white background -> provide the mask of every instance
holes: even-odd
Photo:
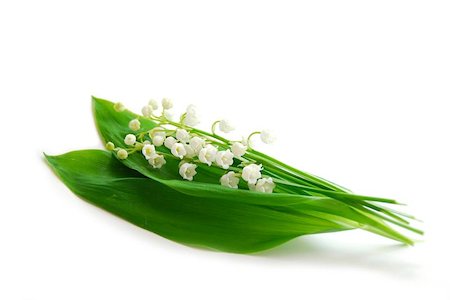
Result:
[[[449,299],[449,176],[450,26],[450,4],[446,1],[110,1],[0,1],[0,108],[1,114],[0,299],[365,299]],[[414,247],[403,247],[372,234],[360,231],[304,237],[273,250],[255,255],[237,255],[194,249],[170,241],[131,225],[78,199],[49,170],[42,159],[42,152],[57,154],[77,149],[101,147],[91,115],[90,95],[125,102],[129,108],[137,110],[151,98],[172,97],[180,111],[192,102],[202,110],[204,129],[216,118],[229,117],[243,135],[254,129],[269,128],[278,133],[278,144],[258,148],[300,168],[344,185],[359,193],[395,198],[409,205],[403,209],[425,220],[421,227],[427,231],[423,241]]]

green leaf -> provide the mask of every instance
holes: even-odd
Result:
[[[300,235],[344,230],[353,228],[347,224],[325,219],[295,210],[291,211],[276,210],[279,207],[269,207],[249,204],[244,201],[231,201],[222,197],[215,197],[214,192],[205,197],[195,197],[178,192],[170,187],[145,177],[139,173],[126,167],[108,152],[99,150],[85,150],[72,152],[58,156],[46,156],[48,163],[64,183],[76,194],[87,201],[112,213],[138,226],[180,243],[217,249],[224,251],[243,253],[259,251],[276,246]]]

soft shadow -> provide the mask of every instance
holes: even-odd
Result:
[[[335,266],[342,266],[374,271],[378,272],[398,278],[411,279],[416,277],[419,270],[419,266],[413,262],[407,261],[407,258],[402,258],[403,252],[415,250],[412,247],[399,244],[384,244],[380,246],[373,245],[362,247],[357,247],[353,244],[346,245],[341,243],[340,247],[332,246],[333,242],[323,243],[326,238],[321,241],[312,238],[302,237],[293,240],[276,248],[255,254],[257,257],[275,261],[285,262],[290,264],[311,265],[327,268]]]

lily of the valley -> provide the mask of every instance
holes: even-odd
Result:
[[[191,181],[193,180],[193,178],[197,173],[196,171],[197,165],[189,163],[184,163],[180,166],[179,170],[179,174],[183,177],[181,178]]]
[[[141,111],[143,116],[150,118],[152,116],[153,110],[152,106],[148,105],[147,105],[143,107]]]
[[[272,178],[261,178],[254,184],[249,183],[249,189],[252,190],[260,192],[268,193],[272,193],[274,188],[275,188],[275,183],[274,183]]]
[[[173,102],[172,100],[167,98],[163,98],[162,101],[162,106],[164,110],[167,110],[172,108],[173,106]]]
[[[192,146],[187,144],[184,144],[184,147],[186,151],[185,158],[189,158],[190,159],[195,157],[196,155],[195,151],[194,151]]]
[[[185,147],[182,143],[174,143],[171,148],[171,153],[176,157],[182,159],[186,154],[187,153]]]
[[[173,101],[165,97],[161,102],[162,109],[158,113],[159,103],[155,100],[151,100],[142,109],[142,115],[154,121],[158,126],[151,129],[145,129],[141,132],[141,123],[137,117],[128,122],[128,127],[136,134],[127,134],[124,139],[124,143],[129,146],[125,149],[117,148],[111,141],[105,145],[107,150],[114,151],[119,159],[125,159],[136,151],[141,152],[152,168],[159,169],[166,163],[167,155],[181,160],[179,167],[179,173],[183,179],[191,181],[196,174],[197,163],[201,162],[213,168],[219,168],[230,171],[220,177],[220,185],[232,188],[238,188],[241,176],[251,190],[267,193],[271,193],[276,188],[272,178],[262,178],[262,165],[246,157],[247,152],[250,147],[249,142],[254,135],[259,135],[262,142],[267,143],[272,143],[276,140],[274,136],[269,130],[255,131],[241,141],[232,142],[214,133],[215,129],[224,133],[228,133],[234,130],[234,126],[225,118],[214,122],[211,127],[212,135],[191,127],[199,124],[199,115],[194,105],[189,105],[177,123],[174,119],[172,111]],[[117,111],[126,110],[121,103],[117,103],[114,107]],[[232,167],[236,159],[243,163]],[[170,152],[159,147],[165,146]],[[157,150],[162,150],[163,154]]]
[[[208,166],[212,166],[210,165],[215,161],[217,152],[217,148],[209,144],[200,150],[200,151],[198,156],[200,161],[203,163],[208,164]]]
[[[152,140],[153,144],[156,146],[162,146],[164,144],[165,138],[162,136],[159,135],[155,136]]]
[[[155,127],[149,131],[149,135],[152,139],[156,136],[161,136],[165,138],[166,137],[166,133],[164,128],[160,127]]]
[[[157,110],[159,108],[159,104],[158,103],[155,99],[150,99],[152,100],[149,100],[148,104],[152,109],[153,110]]]
[[[116,103],[115,103],[113,107],[114,107],[115,111],[120,112],[124,111],[126,109],[124,105],[122,104],[124,103],[118,102]]]
[[[150,165],[154,168],[158,169],[162,167],[166,162],[164,156],[162,155],[157,154],[153,154],[147,159]]]
[[[244,167],[242,173],[242,178],[250,184],[256,184],[257,180],[262,176],[261,172],[262,166],[263,165],[251,164]]]
[[[227,120],[225,119],[223,119],[219,121],[219,127],[220,131],[225,132],[223,133],[228,133],[234,130],[235,129],[233,125]]]
[[[166,138],[164,142],[164,146],[169,149],[172,149],[172,146],[177,142],[176,139],[170,136]]]
[[[181,142],[185,143],[189,142],[190,136],[188,132],[184,129],[177,129],[176,132],[176,139],[180,141]]]
[[[221,177],[220,180],[221,185],[224,186],[231,188],[237,189],[238,188],[239,180],[238,174],[232,171],[230,171]]]
[[[194,126],[198,125],[200,122],[200,117],[198,113],[197,108],[193,105],[189,105],[186,110],[186,111],[183,122],[185,125],[193,127]]]
[[[191,146],[195,153],[195,155],[198,155],[200,151],[205,145],[205,140],[199,137],[195,136],[196,137],[191,138],[189,142],[190,147]]]
[[[105,147],[106,147],[107,150],[111,151],[115,149],[115,147],[114,143],[110,142],[108,142]]]
[[[233,163],[234,154],[228,149],[226,150],[217,152],[216,157],[216,164],[224,169],[228,169]]]
[[[271,131],[267,130],[263,130],[262,132],[261,130],[260,137],[261,141],[267,144],[271,144],[275,142],[276,140],[276,138]]]
[[[234,142],[231,147],[231,150],[233,154],[237,157],[241,157],[242,156],[246,153],[247,147],[248,146],[246,146],[240,142]]]
[[[123,160],[127,158],[128,156],[128,152],[124,149],[119,149],[117,152],[117,156],[118,158]]]
[[[150,160],[150,157],[156,154],[155,146],[150,144],[145,144],[142,149],[142,153],[148,161],[149,158]]]

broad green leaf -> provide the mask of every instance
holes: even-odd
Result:
[[[139,173],[126,167],[108,152],[97,150],[85,150],[72,152],[58,156],[46,156],[48,163],[64,183],[76,194],[87,201],[112,213],[138,226],[180,243],[217,249],[224,251],[243,253],[259,251],[276,246],[300,235],[338,231],[353,228],[346,223],[336,222],[332,218],[328,221],[320,216],[314,216],[294,209],[290,211],[277,210],[276,208],[249,204],[244,202],[232,201],[211,194],[206,197],[195,197],[178,192],[170,187],[145,177]]]

